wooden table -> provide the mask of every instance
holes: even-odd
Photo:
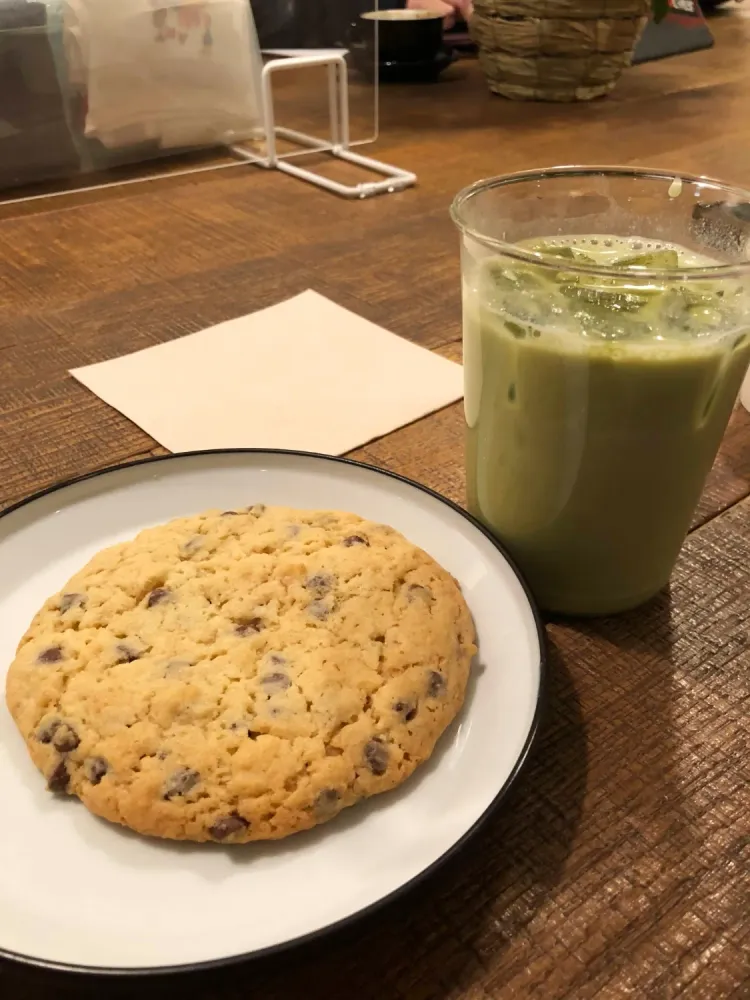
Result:
[[[750,648],[750,415],[736,411],[668,594],[635,614],[583,624],[549,622],[550,686],[546,720],[529,766],[505,805],[452,863],[420,889],[344,933],[285,956],[170,981],[98,983],[0,963],[0,996],[22,1000],[62,997],[160,997],[170,988],[196,998],[439,1000],[446,998],[620,998],[736,1000],[750,996],[750,770],[748,705]],[[151,439],[72,380],[67,369],[153,344],[262,307],[308,287],[445,356],[460,356],[460,316],[457,241],[446,211],[455,190],[482,175],[569,161],[645,163],[711,173],[750,187],[750,21],[735,13],[715,20],[716,49],[632,70],[612,98],[587,106],[516,105],[488,97],[474,64],[460,63],[438,85],[386,91],[381,156],[419,173],[418,189],[358,204],[346,202],[278,174],[243,168],[0,210],[0,498],[6,504],[60,479],[160,451]],[[461,407],[456,405],[359,450],[356,457],[409,475],[459,501],[463,495]],[[76,901],[61,900],[72,921]]]

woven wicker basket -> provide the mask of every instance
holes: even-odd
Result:
[[[479,61],[492,91],[508,98],[559,101],[591,100],[612,90],[624,69],[630,64],[636,43],[648,18],[651,0],[475,0],[470,32],[479,49]]]

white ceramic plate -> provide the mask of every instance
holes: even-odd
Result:
[[[113,972],[142,972],[220,963],[274,949],[332,928],[381,902],[433,868],[469,836],[506,791],[527,755],[537,724],[544,658],[540,621],[514,568],[489,535],[453,504],[418,485],[373,468],[337,459],[291,452],[238,451],[180,455],[108,470],[37,495],[0,516],[0,683],[32,615],[95,551],[172,517],[255,502],[313,508],[344,509],[393,526],[432,555],[458,579],[476,621],[480,647],[464,708],[428,763],[401,788],[348,810],[328,825],[273,844],[234,846],[177,844],[144,838],[92,816],[78,801],[48,794],[3,703],[0,707],[0,954],[44,965]]]

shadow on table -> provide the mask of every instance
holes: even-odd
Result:
[[[547,703],[540,733],[525,770],[510,793],[474,838],[437,873],[407,894],[347,928],[286,953],[230,967],[175,977],[172,982],[183,997],[204,1000],[298,1000],[385,1000],[444,997],[481,974],[482,956],[496,958],[524,929],[558,884],[578,826],[587,775],[586,741],[578,694],[556,645],[550,645]],[[0,994],[32,1000],[77,1000],[100,999],[104,987],[108,1000],[136,997],[140,1000],[160,999],[171,985],[165,977],[106,981],[0,964]],[[251,899],[247,901],[248,917],[257,918]],[[148,901],[144,899],[144,920],[147,925]]]
[[[671,675],[672,655],[676,635],[673,619],[672,594],[667,588],[646,603],[631,611],[607,618],[594,619],[578,624],[578,632],[616,647],[625,655],[637,657],[641,660],[658,660],[662,665],[662,669]]]
[[[695,595],[678,563],[673,586],[637,609],[614,617],[549,625],[551,634],[563,642],[568,662],[576,661],[576,679],[583,704],[589,738],[591,786],[600,790],[596,811],[602,826],[614,832],[628,825],[631,839],[630,865],[637,853],[667,843],[676,858],[691,856],[701,835],[690,817],[690,777],[694,767],[685,751],[694,701],[689,694],[691,674],[706,652],[702,651],[701,624],[695,620]]]

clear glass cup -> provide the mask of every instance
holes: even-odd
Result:
[[[491,529],[515,557],[543,608],[565,614],[604,615],[635,607],[659,592],[668,582],[750,361],[750,194],[704,178],[628,168],[560,167],[485,180],[465,189],[455,199],[451,213],[462,235],[467,495],[470,510]]]

